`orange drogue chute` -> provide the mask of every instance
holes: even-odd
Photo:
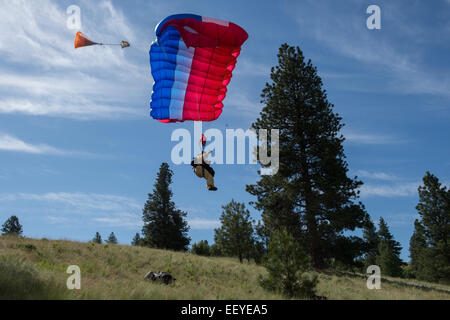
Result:
[[[75,43],[74,44],[75,48],[83,47],[87,46],[96,45],[100,44],[92,41],[80,32],[77,32],[75,39]]]

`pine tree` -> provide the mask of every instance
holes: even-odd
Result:
[[[378,241],[379,243],[378,235],[376,231],[376,228],[373,222],[369,218],[364,226],[363,233],[363,237],[365,241],[366,246],[364,264],[366,268],[371,265],[376,265],[376,257],[378,254]]]
[[[215,243],[210,246],[210,255],[215,257],[224,256],[224,255],[220,248],[217,244],[216,245]]]
[[[425,268],[426,261],[424,261],[424,257],[425,251],[428,247],[426,238],[425,233],[425,229],[417,218],[414,223],[414,232],[410,240],[410,248],[411,268],[416,278],[419,274],[423,275],[425,272],[424,268]]]
[[[206,256],[210,256],[211,254],[211,249],[209,245],[207,240],[202,240],[197,243],[195,243],[192,245],[191,252],[198,255]]]
[[[390,232],[387,224],[381,216],[379,221],[378,242],[378,254],[376,258],[376,264],[380,267],[382,274],[394,277],[398,277],[402,275],[402,267],[403,263],[400,258],[401,249],[400,243],[395,240],[393,236]]]
[[[139,233],[136,233],[136,234],[133,239],[131,244],[134,246],[138,246],[142,245],[142,241],[141,237]]]
[[[177,210],[173,201],[171,201],[173,194],[170,188],[173,173],[166,162],[161,164],[154,187],[153,193],[148,195],[148,199],[143,210],[143,216],[144,226],[142,232],[144,236],[144,240],[147,245],[158,248],[179,251],[186,251],[190,241],[190,239],[187,235],[189,228],[185,219],[187,214],[181,210]]]
[[[345,231],[363,227],[365,210],[361,203],[357,202],[359,195],[358,189],[363,183],[347,176],[348,170],[343,148],[344,137],[340,133],[342,126],[341,117],[333,112],[333,105],[328,102],[326,92],[322,88],[322,81],[310,60],[306,63],[301,49],[282,44],[277,58],[279,63],[271,72],[271,83],[267,83],[262,93],[262,101],[265,105],[258,119],[251,126],[256,129],[279,129],[280,136],[279,149],[280,167],[278,172],[271,176],[265,175],[254,185],[247,186],[247,191],[258,198],[254,206],[262,212],[263,221],[270,233],[281,228],[286,228],[308,251],[315,267],[323,267],[327,259],[348,260],[348,256],[342,257],[336,253],[358,254],[357,247],[361,242],[344,236]],[[337,250],[341,242],[345,242],[349,250],[345,252]]]
[[[118,242],[116,237],[114,233],[115,232],[111,232],[111,233],[108,238],[106,242],[106,243],[111,244],[117,244]]]
[[[19,221],[18,217],[16,216],[11,216],[2,226],[2,235],[15,236],[21,236],[23,232],[23,228]]]
[[[233,199],[229,204],[222,206],[223,210],[220,220],[221,220],[221,227],[215,230],[215,242],[223,253],[230,256],[237,256],[242,264],[244,258],[251,259],[254,247],[253,228],[252,221],[250,217],[250,212],[246,209],[244,204],[236,202]]]
[[[277,291],[282,293],[289,298],[294,297],[298,297],[309,298],[314,295],[314,289],[318,282],[317,274],[308,274],[311,269],[311,263],[310,258],[295,239],[285,229],[274,232],[271,237],[268,248],[268,253],[264,263],[268,273],[267,277],[261,279],[261,285],[268,290]]]
[[[427,172],[423,179],[423,185],[418,188],[419,198],[419,202],[416,208],[421,218],[420,225],[415,231],[414,237],[414,241],[411,253],[412,264],[418,267],[416,276],[420,279],[431,281],[436,281],[450,283],[450,190],[446,187],[441,185],[438,178],[429,172]],[[420,246],[416,245],[420,239]],[[426,246],[423,244],[425,240]]]
[[[100,232],[96,232],[96,233],[92,241],[94,243],[100,244],[102,243],[102,239],[100,234],[98,233]]]
[[[399,256],[401,253],[401,248],[402,250],[400,243],[396,241],[391,233],[387,224],[384,219],[380,216],[379,223],[379,228],[378,235],[379,241],[383,241],[387,243],[394,253],[395,254]]]

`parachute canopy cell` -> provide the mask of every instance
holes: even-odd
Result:
[[[217,119],[222,112],[224,98],[242,46],[248,37],[247,32],[239,26],[234,23],[192,14],[178,14],[167,17],[157,25],[156,30],[157,39],[150,47],[150,60],[151,70],[154,80],[153,91],[150,105],[152,117],[166,123],[190,120],[197,121],[212,121]]]

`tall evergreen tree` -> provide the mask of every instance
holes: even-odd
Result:
[[[109,236],[106,242],[109,244],[117,244],[118,242],[116,237],[113,231]]]
[[[254,185],[247,186],[247,191],[258,198],[254,206],[262,212],[263,220],[270,233],[284,227],[298,240],[302,242],[311,256],[314,267],[322,267],[329,258],[348,260],[348,256],[343,257],[339,254],[359,254],[356,247],[361,243],[343,235],[345,231],[363,227],[365,210],[358,200],[358,188],[363,183],[347,176],[348,170],[343,148],[344,137],[340,133],[342,126],[341,117],[333,112],[333,105],[329,103],[322,82],[310,60],[306,62],[301,49],[282,44],[278,54],[278,66],[272,68],[271,83],[267,83],[262,93],[262,103],[265,104],[259,118],[251,125],[255,129],[279,129],[280,137],[279,147],[280,169],[274,176],[265,175]],[[346,251],[337,250],[343,242],[350,249]]]
[[[206,256],[210,256],[211,254],[211,249],[209,245],[207,240],[202,240],[197,243],[195,243],[192,245],[191,252],[198,255]]]
[[[421,218],[420,225],[417,225],[412,241],[414,240],[411,252],[412,264],[418,267],[417,276],[420,279],[450,283],[450,190],[446,187],[441,185],[438,178],[429,172],[427,172],[423,179],[423,185],[418,188],[419,198],[419,202],[416,208]],[[426,243],[426,247],[422,247],[424,239]],[[416,243],[420,240],[420,246]]]
[[[170,188],[172,181],[173,172],[167,163],[162,163],[160,167],[154,187],[153,193],[148,195],[148,199],[143,210],[143,216],[144,226],[142,232],[145,237],[144,240],[147,245],[158,248],[179,251],[186,251],[191,239],[187,235],[189,228],[187,222],[185,221],[186,213],[175,208],[175,204],[171,199],[173,194]]]
[[[92,241],[94,243],[100,244],[102,243],[102,239],[100,234],[98,233],[100,232],[96,232],[96,233]]]
[[[426,238],[425,233],[425,229],[417,218],[414,223],[414,232],[410,240],[410,248],[411,268],[414,275],[416,277],[424,278],[423,275],[425,273],[426,263],[424,260],[425,251],[428,247]],[[418,275],[421,274],[421,277]]]
[[[23,228],[19,221],[18,217],[16,216],[11,216],[2,226],[2,233],[3,235],[16,236],[21,236],[23,232]]]
[[[381,216],[379,220],[379,224],[378,237],[379,241],[383,241],[387,243],[394,253],[394,254],[399,256],[401,253],[402,248],[400,243],[395,240],[394,237],[390,231],[388,226],[384,219]]]
[[[376,265],[376,257],[378,253],[378,235],[374,223],[369,219],[368,219],[363,229],[363,239],[364,237],[366,247],[365,250],[364,264],[366,268],[371,265]]]
[[[142,245],[142,241],[141,237],[139,233],[136,233],[133,239],[131,244],[134,246],[138,246]]]
[[[254,234],[252,222],[250,216],[250,212],[246,209],[244,204],[232,200],[229,204],[222,206],[223,210],[220,220],[221,220],[221,227],[215,230],[215,242],[220,249],[220,251],[229,256],[237,256],[242,264],[244,258],[250,259],[254,251]]]
[[[381,216],[379,221],[378,242],[378,254],[376,258],[376,263],[380,268],[383,275],[389,275],[387,276],[397,277],[402,275],[402,266],[403,264],[400,258],[401,249],[400,243],[395,240],[393,236],[390,232],[387,224]]]
[[[315,288],[318,282],[318,278],[316,274],[308,273],[311,269],[311,263],[309,255],[303,249],[295,239],[285,229],[273,232],[268,247],[268,253],[264,263],[268,273],[266,277],[261,279],[261,283],[264,288],[274,291],[282,292],[286,297],[298,297],[309,298],[315,294]]]

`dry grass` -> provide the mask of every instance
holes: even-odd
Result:
[[[65,241],[55,241],[0,237],[0,298],[25,299],[179,299],[184,300],[221,299],[262,299],[267,300],[284,299],[281,295],[265,291],[259,285],[258,278],[265,273],[265,268],[252,264],[240,264],[237,260],[229,258],[207,258],[186,253],[174,252],[138,247],[115,245],[103,245]],[[317,293],[330,299],[450,299],[450,294],[394,286],[382,283],[382,290],[368,290],[364,279],[359,279],[321,274]],[[178,279],[172,284],[168,286],[143,280],[144,276],[149,270],[156,271],[166,271],[171,273]],[[81,290],[67,290],[65,286],[68,275],[65,271],[69,265],[79,265],[82,275]]]
[[[174,252],[138,247],[115,245],[102,245],[87,243],[9,238],[1,237],[0,242],[0,255],[5,259],[16,261],[26,261],[40,274],[51,274],[56,282],[65,284],[68,276],[65,272],[69,265],[79,265],[82,275],[82,289],[78,291],[70,291],[61,298],[84,299],[280,299],[283,297],[264,291],[258,284],[258,277],[265,272],[264,268],[251,264],[240,264],[233,259],[223,258],[211,258],[201,257],[187,253]],[[178,280],[168,286],[143,280],[145,275],[149,270],[156,271],[166,271],[172,273]],[[11,298],[14,292],[10,292]]]
[[[319,284],[317,290],[319,295],[327,296],[329,299],[344,300],[429,300],[450,300],[450,294],[431,290],[425,290],[398,285],[390,283],[386,283],[382,281],[380,290],[368,290],[366,284],[366,280],[364,279],[347,276],[341,276],[321,274]],[[397,281],[407,282],[407,280],[395,279]],[[427,283],[428,287],[433,287],[434,284]],[[442,287],[442,285],[438,286],[435,287]]]

